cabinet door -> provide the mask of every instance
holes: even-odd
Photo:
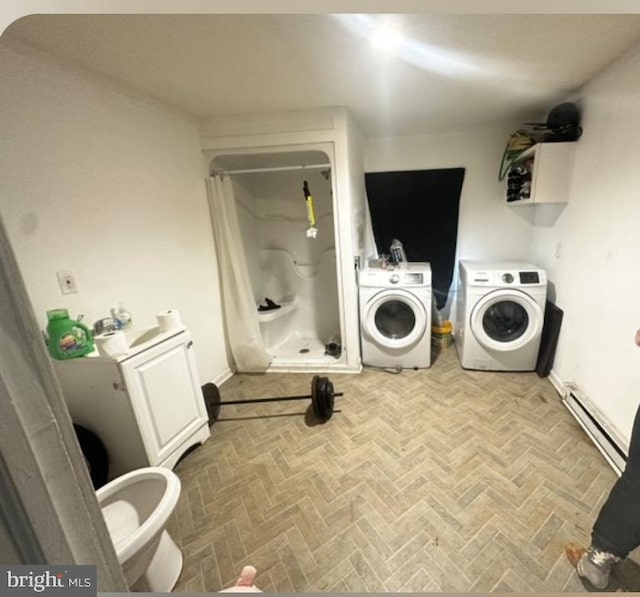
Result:
[[[185,332],[167,340],[121,363],[123,374],[151,466],[159,464],[183,444],[206,423],[208,419],[197,372],[190,334]]]
[[[570,187],[575,149],[575,142],[560,142],[556,143],[539,143],[528,149],[515,159],[509,170],[507,181],[507,202],[512,205],[532,203],[565,203],[569,200]]]
[[[544,143],[536,145],[536,155],[533,167],[534,171],[533,182],[531,192],[532,199],[537,203],[566,203],[569,198],[570,187],[575,149],[575,143],[570,142],[562,143]]]

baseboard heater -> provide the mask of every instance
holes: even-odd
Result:
[[[619,476],[624,469],[627,458],[624,443],[610,426],[598,412],[598,411],[589,400],[579,389],[575,384],[567,383],[562,401],[573,416],[591,439],[607,461]]]

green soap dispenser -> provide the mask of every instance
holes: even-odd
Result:
[[[93,351],[94,347],[91,331],[82,322],[70,319],[67,309],[55,309],[47,311],[48,325],[47,324],[48,344],[48,349],[51,356],[56,359],[61,360],[82,356]]]

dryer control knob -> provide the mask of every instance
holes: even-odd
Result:
[[[502,277],[503,282],[508,283],[513,283],[514,279],[513,275],[509,273],[505,273]]]
[[[400,280],[400,276],[397,274],[392,274],[390,277],[390,282],[393,284],[397,284]]]

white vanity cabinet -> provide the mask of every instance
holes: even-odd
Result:
[[[73,421],[97,434],[106,447],[109,457],[109,478],[113,478],[131,470],[145,466],[159,466],[173,468],[181,456],[191,447],[205,441],[210,435],[207,413],[196,367],[193,344],[190,334],[184,329],[162,334],[157,328],[132,336],[131,349],[127,354],[114,358],[101,356],[96,353],[64,361],[54,361],[55,370]]]
[[[564,203],[568,202],[576,143],[572,142],[539,143],[529,148],[516,157],[510,166],[507,176],[507,201],[509,205],[552,203]]]

